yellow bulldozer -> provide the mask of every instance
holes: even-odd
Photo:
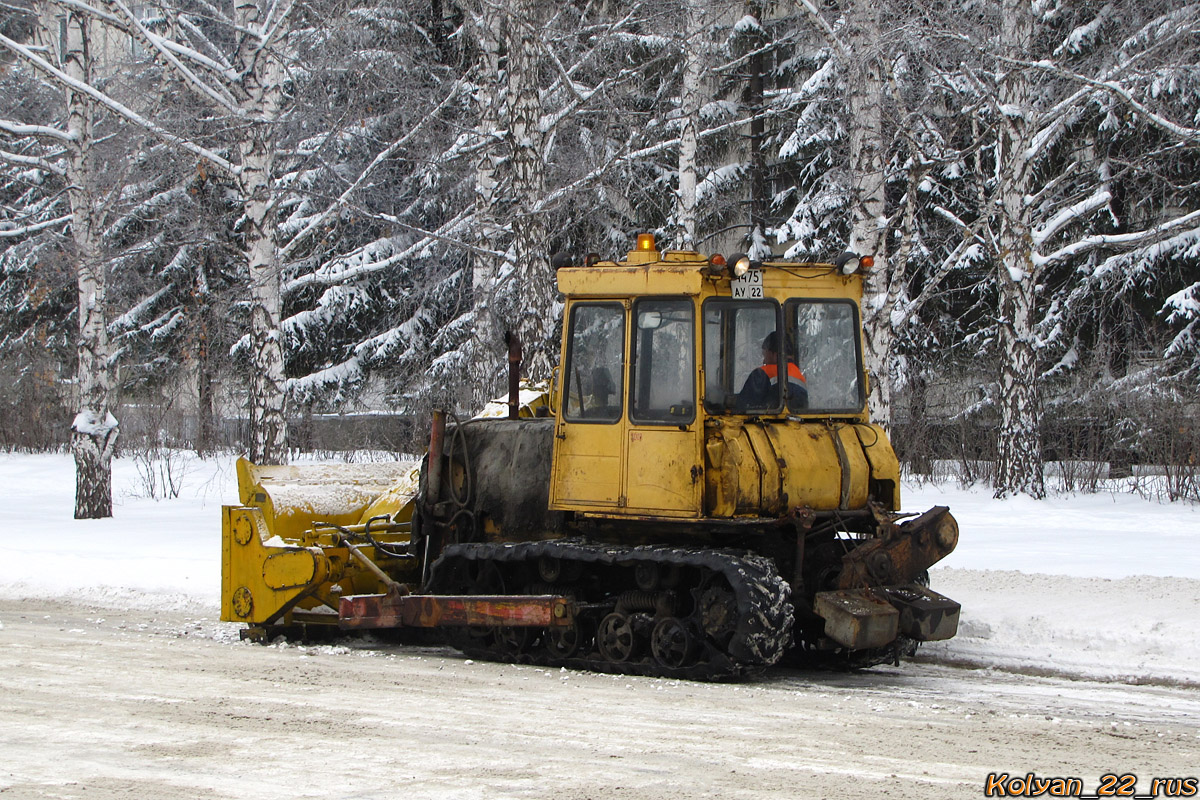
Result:
[[[428,452],[420,465],[269,467],[238,461],[240,504],[223,508],[222,620],[247,623],[243,636],[256,639],[321,630],[433,629],[472,657],[614,672],[721,680],[753,673],[780,661],[835,667],[861,667],[905,657],[921,642],[951,638],[957,630],[960,605],[928,588],[928,569],[957,545],[958,525],[945,507],[901,515],[898,461],[883,429],[869,421],[859,308],[867,259],[846,252],[832,262],[763,261],[658,249],[652,236],[644,235],[622,261],[555,259],[558,287],[566,299],[561,360],[546,391],[518,387],[519,343],[512,340],[510,400],[462,423],[435,412]]]

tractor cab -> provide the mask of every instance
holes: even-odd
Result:
[[[859,317],[862,277],[844,263],[752,262],[688,252],[655,250],[652,239],[642,238],[626,259],[559,269],[558,282],[567,299],[561,368],[555,379],[556,424],[550,501],[552,509],[590,516],[693,519],[778,517],[801,504],[824,510],[862,508],[872,498],[893,509],[898,504],[895,457],[882,434],[867,419]]]

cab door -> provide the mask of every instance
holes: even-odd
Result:
[[[698,412],[696,406],[698,376],[695,343],[695,302],[690,298],[640,298],[632,307],[629,410],[625,446],[625,513],[688,518],[700,515],[703,481]]]
[[[559,394],[561,404],[555,429],[551,506],[555,509],[610,512],[623,505],[625,374],[627,330],[626,304],[615,301],[572,302],[568,310],[565,338],[566,350]]]

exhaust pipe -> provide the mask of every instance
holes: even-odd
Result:
[[[515,332],[505,332],[505,341],[508,348],[509,376],[509,420],[515,420],[519,418],[520,404],[520,368],[523,355],[520,337]]]

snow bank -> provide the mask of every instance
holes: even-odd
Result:
[[[220,576],[220,503],[236,501],[236,477],[232,459],[202,460],[188,454],[173,453],[173,467],[184,485],[179,497],[168,500],[152,500],[132,458],[113,459],[114,517],[102,520],[74,520],[74,461],[69,454],[0,455],[0,483],[7,497],[0,505],[0,595],[8,597],[61,596],[101,605],[151,607],[161,604],[177,607],[189,603],[219,606]]]
[[[933,571],[932,587],[963,604],[959,634],[952,640],[924,645],[920,658],[956,665],[993,668],[1036,675],[1061,675],[1122,683],[1200,686],[1200,642],[1194,632],[1200,617],[1200,581],[1188,578],[1139,576],[1116,579],[1029,574],[1013,571],[984,571],[947,568]]]
[[[957,549],[939,566],[986,570],[1005,570],[1085,577],[1119,578],[1136,575],[1172,576],[1200,579],[1200,506],[1184,503],[1165,503],[1131,494],[1102,494],[1053,496],[1041,501],[1022,496],[996,501],[985,487],[963,489],[926,484],[901,488],[905,511],[922,511],[934,505],[948,505],[959,523],[961,538]]]

